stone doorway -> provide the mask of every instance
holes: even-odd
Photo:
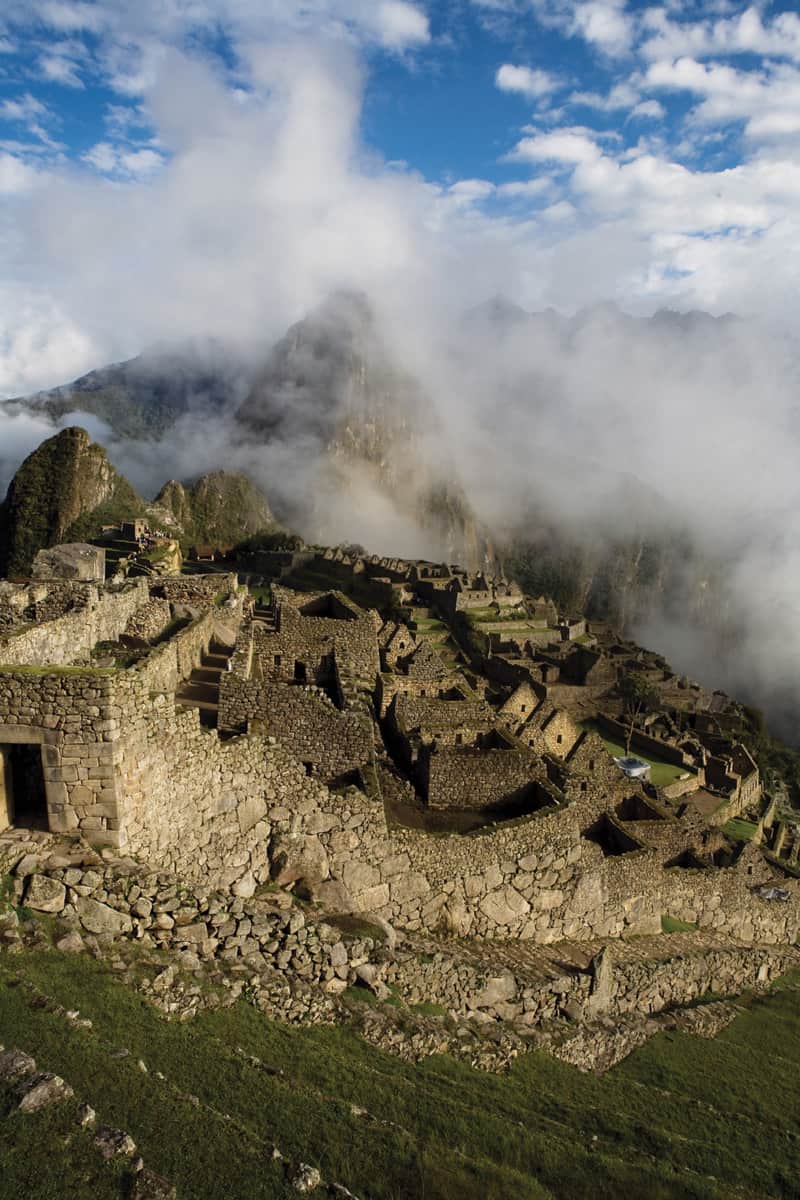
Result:
[[[10,744],[0,742],[0,829],[11,826],[30,829],[49,830],[49,823],[46,788],[44,774],[41,745],[36,743]]]

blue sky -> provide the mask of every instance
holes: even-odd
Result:
[[[358,4],[310,3],[304,24],[292,19],[263,18],[264,37],[283,36],[288,29],[312,32],[339,10],[341,18],[333,34],[361,41],[369,75],[362,124],[365,140],[388,160],[399,160],[440,182],[478,176],[497,182],[525,177],[519,166],[503,159],[517,144],[520,128],[528,122],[580,125],[621,136],[623,145],[632,146],[643,136],[665,138],[679,160],[710,168],[735,164],[742,156],[740,137],[747,116],[736,114],[713,129],[713,137],[685,141],[681,128],[702,92],[649,83],[645,78],[660,40],[670,53],[665,61],[691,56],[693,41],[703,29],[708,35],[700,62],[727,66],[755,77],[782,62],[798,62],[799,21],[793,2],[748,6],[723,1],[716,5],[672,4],[663,8],[647,3],[584,3],[517,0],[434,0],[426,5],[397,5],[419,13],[421,22],[395,43],[358,24]],[[126,26],[124,7],[91,0],[20,3],[10,0],[0,59],[0,139],[18,153],[43,154],[48,150],[31,131],[34,120],[66,157],[78,160],[94,146],[108,142],[125,109],[134,117],[147,92],[119,68],[152,51],[159,34],[189,50],[213,56],[234,82],[238,73],[236,42],[236,4],[200,4],[206,20],[177,20],[168,31],[156,18],[151,29]],[[497,87],[498,72],[506,65],[549,76],[550,87],[539,94]],[[597,102],[630,85],[640,98],[603,111]],[[598,28],[576,26],[574,12],[593,11]],[[751,20],[750,40],[730,36],[748,15]],[[783,40],[774,22],[782,15],[794,37]],[[139,128],[134,144],[144,146],[146,128]],[[31,101],[44,106],[44,112],[31,112]],[[249,19],[242,24],[247,32],[259,23]]]
[[[523,304],[572,309],[607,298],[638,311],[665,304],[786,314],[795,297],[800,200],[800,20],[796,3],[585,0],[154,0],[5,0],[0,19],[0,296],[0,392],[122,347],[124,327],[131,341],[246,325],[245,313],[221,311],[211,279],[230,274],[227,295],[244,293],[254,312],[294,313],[333,284],[403,288],[412,307],[415,287],[446,302],[458,292],[504,291]],[[100,262],[129,281],[126,295],[98,301]],[[269,273],[274,283],[268,297],[260,280]]]

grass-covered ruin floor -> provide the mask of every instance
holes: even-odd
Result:
[[[343,1028],[290,1028],[270,1022],[245,1002],[186,1023],[167,1022],[107,970],[88,958],[29,952],[0,960],[0,1043],[34,1053],[40,1069],[58,1072],[75,1088],[76,1100],[28,1117],[11,1111],[9,1090],[0,1087],[0,1197],[95,1199],[125,1195],[121,1166],[102,1165],[88,1135],[73,1123],[78,1101],[95,1107],[99,1120],[131,1133],[147,1165],[174,1183],[181,1200],[249,1200],[290,1195],[281,1166],[270,1158],[274,1144],[289,1158],[317,1165],[326,1181],[347,1185],[358,1198],[481,1200],[724,1197],[787,1197],[800,1195],[800,989],[800,974],[756,1001],[712,1042],[681,1033],[661,1034],[603,1077],[588,1076],[539,1052],[520,1058],[506,1076],[484,1074],[439,1056],[414,1067],[375,1049]],[[78,1029],[32,1001],[30,992],[13,982],[15,973],[94,1024]]]
[[[663,787],[675,782],[687,773],[687,768],[664,761],[643,753],[638,748],[632,748],[630,753],[642,761],[651,764],[650,781],[656,787]],[[614,758],[627,756],[628,752],[624,744],[613,739],[604,732],[592,721],[581,723],[580,728],[596,731],[603,741],[608,752]]]

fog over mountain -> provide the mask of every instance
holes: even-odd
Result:
[[[7,463],[51,429],[50,420],[66,421],[70,403],[90,414],[115,463],[142,493],[150,495],[167,474],[184,479],[219,466],[246,471],[263,487],[279,517],[312,540],[363,542],[375,551],[486,560],[486,554],[524,552],[534,580],[553,581],[571,601],[617,620],[671,657],[679,668],[763,705],[790,734],[800,647],[798,608],[797,359],[788,340],[741,318],[659,312],[649,319],[629,317],[612,305],[593,307],[567,319],[552,311],[533,314],[494,299],[446,324],[393,326],[364,295],[337,292],[256,359],[248,356],[235,371],[226,353],[215,373],[207,358],[198,365],[194,391],[185,359],[160,353],[79,381],[74,387],[6,406],[3,429],[16,436]]]

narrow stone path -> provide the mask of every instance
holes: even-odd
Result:
[[[220,680],[223,672],[227,670],[233,649],[216,642],[212,642],[207,652],[203,654],[200,666],[195,668],[187,679],[182,682],[176,694],[176,700],[185,707],[193,707],[199,709],[201,725],[216,729],[218,720]]]

